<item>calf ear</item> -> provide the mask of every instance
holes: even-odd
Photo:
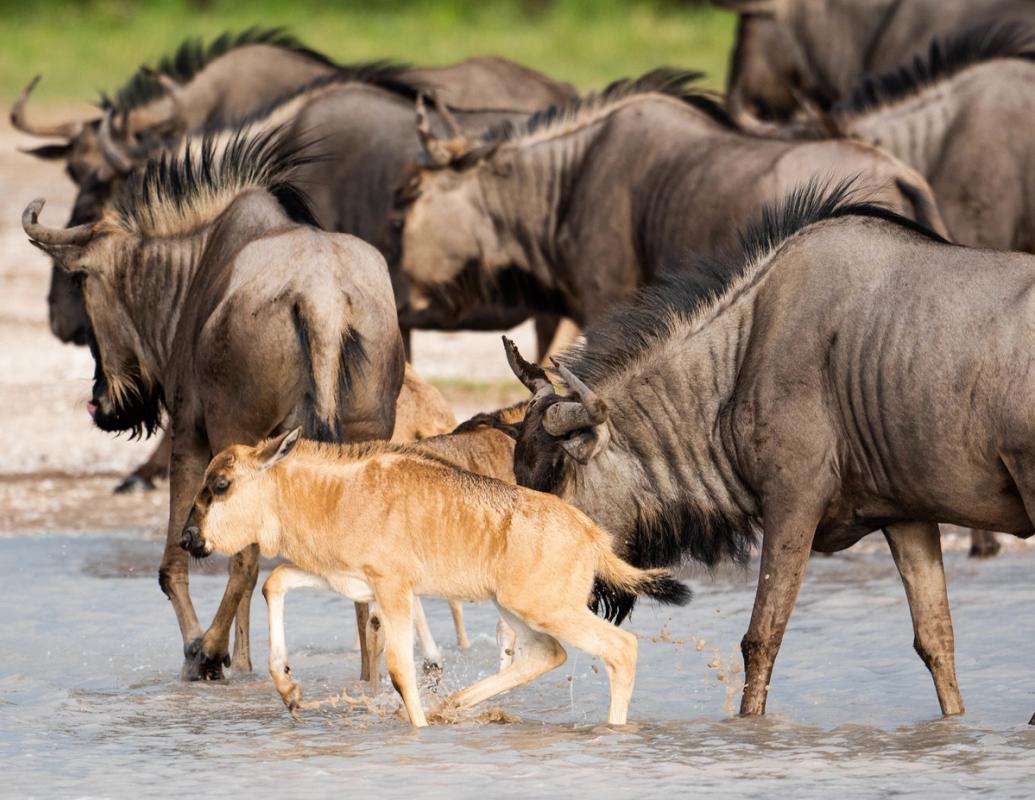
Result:
[[[273,466],[290,453],[299,440],[301,432],[301,427],[297,427],[289,431],[265,442],[256,449],[256,458],[262,471]]]

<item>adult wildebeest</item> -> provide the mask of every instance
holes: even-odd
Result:
[[[187,678],[219,678],[228,657],[230,623],[237,618],[233,664],[250,670],[247,612],[258,569],[257,548],[247,548],[231,560],[230,581],[215,619],[206,633],[200,627],[188,594],[187,556],[179,546],[183,524],[211,454],[233,443],[255,442],[274,432],[301,425],[310,438],[335,441],[387,438],[393,431],[396,397],[403,379],[404,359],[387,267],[377,250],[354,237],[319,231],[299,189],[291,182],[296,169],[315,156],[276,130],[254,137],[241,136],[216,150],[212,138],[195,143],[181,157],[165,156],[149,164],[135,185],[127,185],[100,221],[60,231],[37,223],[42,200],[27,207],[22,224],[32,241],[81,277],[97,369],[92,407],[96,424],[105,431],[153,431],[163,407],[168,410],[171,438],[169,535],[158,579],[173,605],[184,641]]]
[[[398,175],[417,147],[410,111],[418,90],[434,93],[438,100],[471,112],[456,114],[471,130],[575,96],[573,87],[505,59],[485,55],[442,67],[413,67],[381,63],[340,66],[278,30],[252,29],[232,36],[226,33],[206,47],[196,40],[185,41],[173,55],[162,58],[155,69],[141,69],[115,96],[102,98],[103,109],[122,120],[119,137],[100,119],[47,127],[33,126],[26,118],[25,107],[33,80],[12,108],[12,123],[26,133],[69,138],[65,145],[40,148],[35,155],[67,160],[66,170],[80,188],[69,225],[89,223],[101,217],[111,195],[134,165],[142,165],[157,148],[175,147],[181,134],[201,129],[226,129],[231,137],[248,116],[257,122],[280,110],[278,120],[288,119],[288,107],[300,116],[296,131],[304,134],[307,123],[333,139],[339,156],[299,177],[314,198],[313,206],[324,227],[356,235],[381,247],[386,239],[385,225]],[[85,344],[88,334],[80,289],[64,270],[55,264],[48,296],[51,329],[62,340]],[[168,461],[167,441],[119,486],[119,490],[153,487],[153,479],[165,472]],[[357,89],[350,102],[330,92],[363,83],[383,91],[364,97]],[[556,319],[538,320],[541,339],[550,339],[556,329]],[[528,316],[510,309],[499,327],[510,327]],[[397,127],[392,128],[391,97],[397,95],[403,107],[396,110]],[[490,323],[495,324],[502,310],[489,311]],[[475,314],[471,322],[484,324],[485,313]],[[323,108],[301,113],[310,102]]]
[[[732,115],[742,122],[757,119],[787,121],[806,104],[824,108],[846,94],[865,74],[892,69],[922,51],[930,40],[976,24],[1006,21],[1035,24],[1035,3],[1030,0],[713,0],[714,4],[740,13],[737,39],[729,69],[728,102]]]
[[[952,240],[968,246],[1035,252],[1035,198],[1035,144],[1029,136],[1029,110],[1035,102],[1035,28],[1001,24],[972,28],[931,45],[928,54],[887,73],[866,79],[827,113],[818,114],[811,133],[856,139],[881,146],[920,172],[928,180]],[[974,532],[971,555],[993,555],[1000,547],[991,532]]]
[[[638,570],[615,556],[610,535],[578,510],[552,496],[469,473],[419,448],[377,443],[337,446],[299,441],[299,428],[254,447],[237,445],[214,456],[183,531],[183,546],[199,557],[258,545],[264,555],[282,555],[294,564],[278,566],[263,585],[270,618],[270,672],[284,703],[295,714],[303,695],[288,666],[283,627],[283,594],[294,585],[323,586],[362,602],[377,601],[385,633],[387,668],[414,727],[426,726],[413,663],[412,606],[416,595],[433,594],[453,599],[493,600],[519,638],[512,664],[450,696],[449,702],[458,707],[470,706],[524,684],[563,664],[566,656],[561,640],[602,659],[612,688],[608,722],[625,725],[636,669],[637,638],[594,616],[586,605],[595,581],[632,594],[646,594],[664,603],[684,605],[691,593],[664,569]],[[342,498],[363,498],[363,502],[342,502]]]
[[[619,81],[600,93],[533,116],[525,124],[497,126],[479,138],[442,142],[426,131],[424,162],[399,193],[401,268],[410,284],[413,305],[447,309],[477,302],[507,302],[566,316],[583,325],[643,284],[685,267],[687,252],[708,252],[733,244],[737,220],[749,220],[761,204],[811,176],[864,176],[875,197],[908,216],[942,228],[928,185],[915,171],[871,145],[847,141],[791,142],[743,133],[711,98],[689,86],[698,74],[660,68],[636,80]]]
[[[728,271],[738,276],[717,295],[703,294],[689,272],[643,293],[637,302],[587,330],[584,344],[562,357],[559,370],[571,394],[558,395],[542,373],[509,354],[519,376],[534,392],[515,452],[515,473],[521,484],[557,493],[614,534],[619,554],[637,566],[672,564],[687,556],[707,562],[744,554],[756,528],[762,531],[761,560],[754,611],[742,645],[747,672],[741,714],[762,715],[776,655],[812,550],[828,552],[848,547],[870,532],[884,530],[904,583],[913,619],[916,649],[931,672],[944,715],[964,711],[955,676],[953,635],[942,567],[938,522],[953,523],[1031,536],[1035,522],[1035,422],[1030,401],[1035,375],[1029,332],[1035,324],[1035,259],[1031,255],[964,248],[882,208],[850,202],[844,184],[825,194],[812,183],[766,214]]]

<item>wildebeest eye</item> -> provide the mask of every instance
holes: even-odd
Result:
[[[231,481],[225,477],[219,476],[214,481],[212,487],[213,493],[217,495],[225,494],[230,487]]]

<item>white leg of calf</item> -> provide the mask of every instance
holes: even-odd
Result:
[[[427,622],[420,598],[413,596],[413,616],[417,632],[425,659],[438,666],[442,666],[442,655],[434,639]]]
[[[501,671],[509,666],[513,660],[517,640],[514,629],[507,623],[505,619],[501,616],[497,624],[496,633],[496,639],[499,650],[499,668]]]
[[[302,698],[301,690],[297,683],[291,676],[288,664],[285,632],[284,627],[284,595],[293,588],[314,588],[331,589],[330,585],[323,578],[304,571],[290,564],[283,564],[275,568],[263,585],[263,594],[268,604],[269,637],[270,641],[269,658],[269,670],[279,694],[293,716],[297,716],[297,711]]]
[[[466,631],[462,604],[458,601],[454,600],[450,600],[449,605],[452,616],[457,637],[457,641],[458,647],[462,650],[466,650],[471,646]]]

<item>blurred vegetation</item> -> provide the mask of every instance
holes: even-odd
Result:
[[[734,16],[688,0],[480,0],[386,0],[363,2],[315,0],[0,0],[0,92],[7,103],[36,72],[45,76],[37,92],[40,100],[56,103],[95,100],[101,90],[115,89],[142,63],[150,63],[191,35],[209,40],[224,30],[238,30],[252,25],[285,26],[308,45],[342,62],[387,58],[418,64],[446,63],[477,53],[499,53],[587,89],[664,64],[698,69],[709,73],[707,86],[722,87],[734,29]]]

